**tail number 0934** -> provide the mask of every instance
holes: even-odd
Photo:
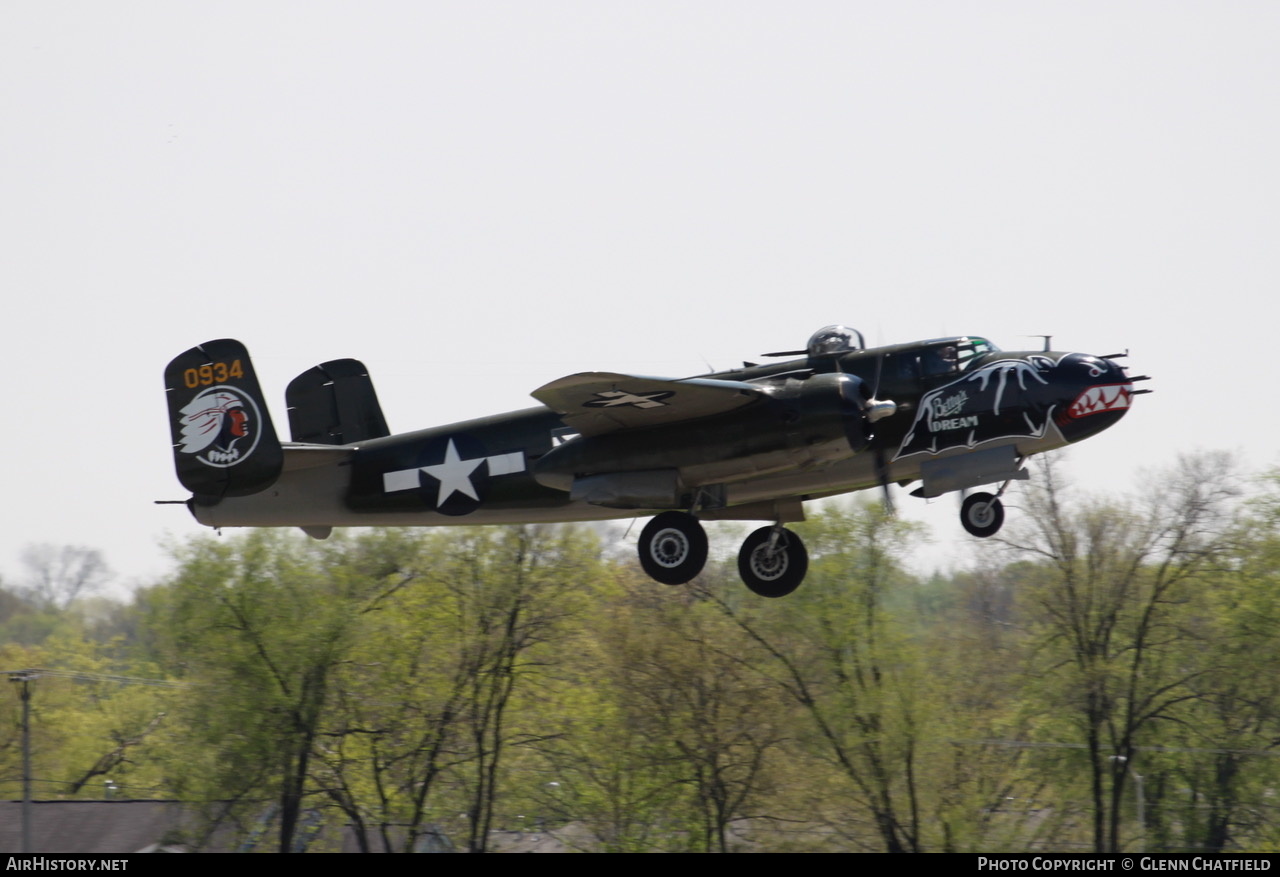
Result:
[[[236,359],[230,363],[222,362],[215,362],[203,365],[198,368],[189,368],[184,371],[183,375],[184,385],[191,390],[201,386],[208,386],[218,383],[223,383],[230,379],[244,377],[244,371],[240,360]]]

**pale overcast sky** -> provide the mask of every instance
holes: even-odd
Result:
[[[167,568],[156,540],[201,531],[183,509],[151,502],[185,497],[173,474],[161,371],[174,354],[210,338],[235,337],[249,344],[279,425],[286,381],[316,362],[352,355],[369,365],[393,430],[408,430],[534,404],[528,391],[560,375],[590,369],[682,376],[802,344],[816,327],[841,321],[884,343],[972,332],[1013,350],[1051,332],[1056,348],[1104,354],[1131,348],[1133,371],[1156,377],[1124,422],[1072,452],[1072,473],[1090,490],[1127,489],[1135,471],[1196,448],[1238,449],[1255,469],[1276,465],[1280,421],[1272,353],[1280,254],[1280,4],[1271,1],[873,2],[659,2],[430,2],[238,2],[10,0],[0,7],[0,251],[7,469],[0,574],[13,578],[22,546],[38,541],[98,546],[124,582],[144,581]],[[908,498],[940,539],[961,541],[953,502],[924,505]]]

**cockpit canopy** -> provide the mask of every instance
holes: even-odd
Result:
[[[987,353],[999,352],[1000,348],[985,338],[974,336],[968,336],[959,340],[955,346],[956,354],[959,363],[962,368],[968,365],[969,361]]]
[[[865,349],[865,342],[860,332],[842,325],[830,325],[820,329],[812,335],[807,344],[807,355],[812,356],[818,356],[836,354],[856,350]]]
[[[936,339],[920,343],[916,356],[920,373],[925,376],[945,375],[964,370],[979,357],[985,354],[999,351],[998,347],[987,340],[976,336],[962,336],[960,337]]]

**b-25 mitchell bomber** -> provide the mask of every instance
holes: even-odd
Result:
[[[815,332],[805,349],[764,355],[775,361],[679,380],[593,371],[560,378],[532,391],[537,407],[418,431],[391,435],[366,368],[356,359],[332,360],[300,374],[285,390],[291,441],[279,442],[245,346],[231,339],[210,341],[178,355],[164,372],[178,480],[193,494],[186,504],[199,522],[212,527],[297,526],[318,539],[340,526],[427,526],[582,521],[654,515],[639,538],[639,559],[646,573],[663,584],[685,584],[703,569],[709,548],[701,521],[750,520],[770,522],[747,537],[739,554],[739,571],[749,589],[768,598],[792,593],[807,572],[807,553],[799,537],[782,525],[804,520],[803,502],[858,490],[919,482],[912,495],[928,498],[997,483],[996,493],[972,492],[962,501],[961,524],[977,538],[994,535],[1004,520],[1001,496],[1013,481],[1027,479],[1026,458],[1090,437],[1117,422],[1140,392],[1115,355],[1040,351],[1003,352],[982,337],[959,336],[868,349],[857,330],[834,325]]]

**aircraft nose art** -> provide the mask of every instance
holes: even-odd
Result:
[[[1130,409],[1135,393],[1132,380],[1121,366],[1110,360],[1085,354],[1073,353],[1065,356],[1059,361],[1059,369],[1069,393],[1062,401],[1071,400],[1063,409],[1058,421],[1064,436],[1070,441],[1074,442],[1093,435],[1114,424]]]
[[[1128,382],[1093,386],[1080,393],[1068,409],[1068,416],[1075,420],[1098,413],[1111,412],[1123,412],[1130,407],[1133,390],[1132,384]]]

